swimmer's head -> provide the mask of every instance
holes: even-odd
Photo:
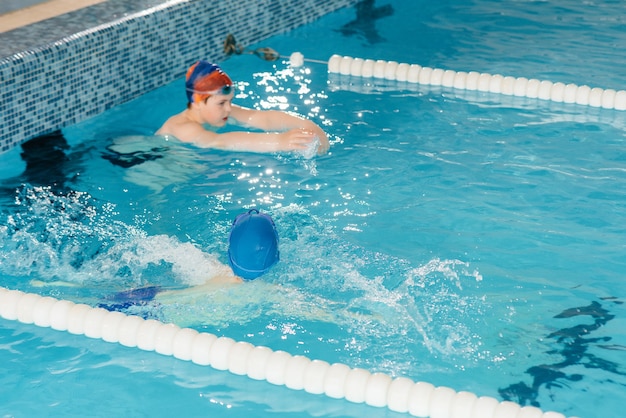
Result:
[[[201,60],[192,65],[187,71],[185,84],[188,103],[195,103],[200,102],[213,95],[220,94],[227,95],[231,93],[233,87],[233,83],[229,76],[217,65]]]
[[[252,280],[266,273],[273,265],[279,261],[278,236],[274,223],[270,216],[261,213],[255,208],[246,213],[238,215],[234,221],[229,236],[229,248],[228,252],[230,265],[236,275],[246,280]]]

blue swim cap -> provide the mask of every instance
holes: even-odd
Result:
[[[269,215],[263,214],[256,209],[252,209],[246,213],[238,215],[234,221],[229,236],[229,248],[228,252],[230,265],[236,275],[246,280],[252,280],[266,273],[279,260],[278,235],[273,221]]]

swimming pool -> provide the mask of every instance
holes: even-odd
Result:
[[[330,156],[310,160],[294,157],[213,152],[146,138],[164,116],[180,108],[180,81],[63,132],[69,148],[57,137],[54,171],[26,170],[18,149],[4,155],[3,217],[12,217],[2,232],[3,285],[98,304],[116,291],[156,282],[176,288],[199,282],[225,252],[224,236],[233,217],[245,207],[258,206],[272,213],[280,229],[282,262],[268,277],[241,287],[215,290],[206,297],[130,307],[133,312],[298,354],[425,381],[580,416],[611,416],[624,394],[622,294],[624,201],[623,114],[615,111],[435,87],[327,75],[324,65],[311,64],[299,71],[240,55],[222,65],[240,83],[239,103],[251,106],[276,106],[306,114],[323,123],[334,141]],[[618,88],[621,62],[610,50],[624,35],[604,24],[617,6],[571,6],[565,12],[546,3],[476,2],[471,6],[419,4],[420,28],[412,27],[416,4],[394,1],[394,14],[362,24],[354,21],[354,10],[340,11],[316,23],[262,43],[288,53],[299,50],[307,57],[327,59],[332,53],[411,62],[436,67],[499,73]],[[1,405],[34,415],[43,404],[62,414],[78,414],[97,405],[102,415],[230,414],[235,415],[343,416],[396,415],[390,412],[295,392],[158,356],[10,322],[2,331],[4,364],[10,365],[3,384],[23,389]],[[30,279],[70,281],[80,287],[47,286],[41,290],[26,283]],[[570,57],[580,51],[593,60],[582,70]],[[45,370],[30,367],[22,376],[24,364],[42,364]],[[532,45],[525,37],[534,32]]]

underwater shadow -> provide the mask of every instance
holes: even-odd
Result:
[[[376,30],[376,20],[393,15],[394,9],[390,4],[377,7],[375,5],[375,0],[365,0],[355,4],[356,14],[356,19],[342,26],[338,31],[345,36],[357,36],[362,38],[369,44],[373,44],[386,41]]]
[[[22,143],[20,156],[25,164],[25,170],[19,175],[5,180],[2,189],[3,194],[14,195],[16,189],[25,184],[33,186],[43,186],[48,187],[57,192],[67,191],[70,183],[74,182],[82,170],[80,161],[86,150],[70,152],[70,146],[61,131],[57,130],[51,133],[39,136]]]
[[[617,375],[626,376],[626,372],[621,370],[619,364],[602,358],[589,352],[589,349],[595,346],[611,350],[626,351],[626,346],[606,344],[613,338],[609,337],[589,337],[593,332],[598,330],[616,317],[595,300],[590,305],[567,309],[554,317],[559,319],[570,318],[578,316],[589,316],[594,320],[593,324],[581,324],[559,330],[549,334],[546,338],[554,340],[561,345],[560,349],[548,350],[547,355],[559,354],[563,357],[563,361],[551,364],[542,364],[531,367],[525,371],[532,377],[532,385],[522,381],[498,390],[500,394],[505,400],[513,401],[524,405],[528,404],[539,407],[538,397],[541,389],[559,388],[563,387],[565,381],[575,382],[583,380],[584,376],[577,373],[568,374],[565,369],[571,366],[581,366],[588,369],[600,369]],[[606,298],[617,304],[624,303],[611,298]]]

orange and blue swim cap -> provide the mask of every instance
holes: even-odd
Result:
[[[204,100],[210,96],[217,94],[229,95],[232,90],[233,83],[229,76],[217,65],[201,60],[192,65],[187,71],[185,84],[187,97],[189,103],[199,102]]]

